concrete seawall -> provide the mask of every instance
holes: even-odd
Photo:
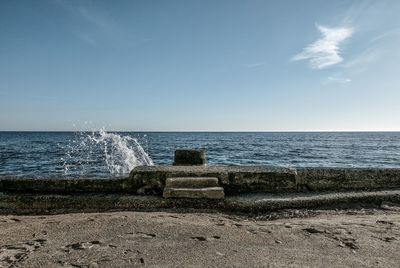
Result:
[[[36,192],[49,193],[82,193],[86,192],[97,193],[121,193],[144,194],[161,194],[164,187],[166,178],[191,176],[196,177],[217,177],[220,184],[228,195],[259,192],[272,193],[309,192],[334,191],[367,190],[394,189],[400,189],[400,169],[369,169],[351,168],[347,169],[339,168],[310,168],[292,169],[273,167],[229,166],[143,166],[133,169],[128,178],[108,179],[62,178],[42,179],[7,177],[0,178],[0,191]]]
[[[192,166],[154,166],[150,167],[137,167],[130,174],[129,178],[140,193],[153,192],[157,193],[161,192],[165,184],[166,177],[178,177],[189,176],[198,177],[202,176],[217,177],[221,186],[225,189],[225,193],[229,195],[235,194],[259,192],[272,193],[281,193],[315,191],[339,191],[362,190],[393,189],[400,188],[400,169],[372,169],[350,168],[346,169],[340,168],[309,168],[293,169],[274,167],[231,166],[206,166],[202,167]]]
[[[127,178],[109,179],[66,178],[42,178],[38,179],[34,178],[0,177],[0,191],[13,192],[25,192],[30,193],[34,192],[46,194],[47,193],[118,193],[133,192],[131,187]]]
[[[78,193],[82,192],[109,193],[156,194],[161,194],[164,187],[166,178],[190,176],[195,177],[217,177],[220,184],[224,188],[227,195],[258,192],[271,193],[338,191],[365,190],[394,189],[400,188],[400,169],[369,169],[351,168],[347,169],[339,168],[310,168],[292,169],[273,167],[227,166],[144,166],[133,169],[128,178],[110,179],[61,178],[41,179],[6,177],[0,178],[0,191],[38,192],[49,193]]]
[[[110,179],[86,179],[82,178],[74,179],[57,178],[49,179],[15,178],[7,177],[0,178],[0,213],[33,213],[77,211],[116,210],[149,210],[175,208],[190,208],[215,209],[224,211],[251,212],[259,212],[277,209],[290,208],[310,208],[323,206],[352,205],[356,202],[363,203],[400,202],[400,169],[368,169],[312,168],[292,169],[273,167],[230,166],[144,166],[133,169],[128,178]],[[217,177],[219,185],[225,190],[225,200],[211,200],[165,199],[161,197],[167,177]]]

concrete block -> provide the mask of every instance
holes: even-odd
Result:
[[[191,149],[189,150],[184,149],[186,150],[180,149],[182,150],[176,150],[175,153],[175,159],[173,165],[178,166],[203,165],[206,165],[205,151],[200,149],[200,150]]]
[[[167,178],[166,181],[165,187],[168,188],[197,188],[214,187],[218,187],[218,178],[214,177],[170,177],[172,178]]]
[[[202,198],[207,199],[223,199],[224,197],[224,191],[222,187],[208,187],[204,188],[195,188],[197,189],[189,188],[165,188],[164,190],[163,197],[166,198],[192,198],[198,199]]]

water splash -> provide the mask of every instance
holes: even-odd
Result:
[[[91,140],[98,144],[102,145],[107,166],[111,174],[117,173],[119,174],[128,173],[135,167],[142,165],[154,165],[152,160],[144,150],[136,138],[133,138],[129,136],[122,136],[117,134],[111,133],[107,133],[104,129],[100,129],[98,137],[97,135],[92,135],[88,136]]]
[[[154,165],[153,161],[140,143],[137,138],[122,135],[114,133],[109,133],[103,128],[98,131],[94,131],[91,133],[79,132],[74,140],[65,148],[66,154],[64,158],[62,158],[64,171],[65,175],[84,174],[94,174],[99,173],[105,169],[111,174],[116,175],[121,175],[128,174],[131,170],[137,166],[148,165]]]

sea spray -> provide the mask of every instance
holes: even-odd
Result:
[[[128,174],[131,170],[137,166],[146,165],[153,165],[153,161],[143,147],[137,138],[120,134],[105,132],[107,131],[103,128],[98,131],[94,131],[90,133],[84,132],[77,132],[74,139],[65,147],[65,157],[61,158],[63,165],[65,175],[96,174],[96,170],[100,173],[106,170],[113,175],[123,175]]]
[[[115,174],[125,174],[130,172],[134,167],[142,165],[153,165],[153,161],[144,150],[143,148],[136,138],[133,138],[129,136],[122,136],[117,134],[111,133],[107,133],[103,128],[97,133],[100,135],[91,135],[87,137],[93,141],[97,144],[101,145],[104,151],[105,160],[110,173]]]

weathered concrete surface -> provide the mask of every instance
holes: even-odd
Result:
[[[166,184],[163,193],[163,198],[184,198],[207,199],[224,199],[224,188],[218,186],[218,178],[212,177],[172,177],[166,179]]]
[[[173,165],[181,166],[200,165],[204,165],[207,163],[205,155],[205,150],[201,149],[195,150],[197,149],[180,149],[175,151],[175,154],[174,161]]]
[[[32,178],[4,177],[0,177],[0,191],[16,191],[27,192],[60,193],[87,192],[102,192],[106,193],[117,192],[130,192],[135,193],[137,189],[136,189],[129,184],[129,180],[125,178],[117,179],[96,179],[74,178],[42,178],[38,179]]]
[[[0,213],[36,214],[39,213],[62,213],[74,211],[79,212],[124,210],[139,211],[149,211],[167,209],[180,209],[185,210],[196,209],[231,212],[252,213],[259,213],[284,209],[290,209],[332,207],[330,208],[343,207],[351,207],[357,204],[380,204],[383,202],[389,202],[400,203],[400,190],[388,190],[384,191],[363,192],[321,193],[258,194],[246,194],[234,196],[226,196],[224,200],[202,199],[165,199],[160,196],[121,194],[101,194],[97,193],[65,194],[0,193]]]
[[[165,187],[168,188],[195,188],[214,187],[218,187],[218,178],[212,177],[172,177],[166,179],[166,183]]]
[[[161,193],[164,186],[166,178],[173,177],[183,177],[187,176],[198,177],[217,177],[220,185],[224,188],[227,195],[242,193],[259,192],[267,192],[272,193],[283,192],[316,191],[370,190],[385,189],[395,189],[400,188],[400,169],[363,169],[349,168],[345,169],[341,168],[311,168],[293,169],[273,167],[231,166],[207,166],[203,167],[191,166],[153,166],[151,167],[137,167],[130,174],[131,184],[140,189],[139,193]]]
[[[129,179],[132,181],[131,184],[140,189],[138,193],[157,193],[161,194],[164,187],[166,178],[173,177],[217,177],[219,181],[219,185],[225,189],[225,193],[230,194],[253,192],[295,192],[297,189],[297,180],[295,171],[286,168],[266,167],[238,166],[150,166],[136,167],[130,174]]]
[[[0,267],[135,267],[139,266],[158,267],[398,267],[400,262],[400,212],[377,210],[351,210],[349,211],[319,211],[307,216],[307,211],[290,211],[284,212],[298,216],[294,218],[279,218],[272,221],[265,219],[274,218],[276,214],[265,214],[251,218],[215,213],[127,212],[88,213],[54,215],[24,216],[9,215],[0,217]]]
[[[178,177],[216,177],[220,186],[224,188],[226,196],[244,193],[283,193],[312,191],[316,192],[323,191],[375,190],[386,189],[400,189],[400,169],[364,169],[316,168],[292,169],[273,167],[228,166],[144,166],[135,168],[130,174],[129,178],[113,179],[67,179],[63,178],[43,179],[15,178],[0,178],[0,191],[40,192],[55,193],[78,193],[82,192],[109,193],[156,194],[161,195],[165,186],[165,178]]]
[[[181,198],[202,199],[223,199],[224,197],[224,189],[221,187],[207,187],[203,188],[164,188],[163,197],[166,198]]]
[[[227,211],[237,211],[251,213],[256,213],[265,212],[273,210],[290,209],[297,209],[306,208],[310,209],[323,208],[338,208],[343,207],[348,208],[358,204],[373,204],[378,205],[384,202],[391,202],[400,203],[400,190],[387,190],[385,191],[377,191],[367,192],[363,191],[359,192],[355,191],[345,192],[332,192],[310,193],[294,193],[282,195],[272,194],[259,194],[241,195],[230,197],[224,208]]]
[[[386,169],[364,168],[348,168],[344,169],[338,168],[304,168],[297,170],[299,181],[299,187],[305,188],[311,191],[321,191],[344,190],[360,190],[383,189],[387,189],[400,188],[400,169]]]

